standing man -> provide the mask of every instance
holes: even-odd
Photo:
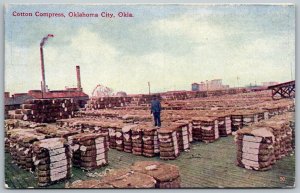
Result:
[[[154,124],[156,127],[160,127],[161,125],[160,113],[161,111],[161,105],[159,100],[157,96],[155,95],[154,94],[153,99],[151,102],[151,114],[153,114],[154,120]]]

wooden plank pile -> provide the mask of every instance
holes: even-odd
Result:
[[[168,126],[170,127],[164,127],[159,129],[158,131],[159,147],[160,155],[160,159],[169,160],[173,160],[177,158],[180,154],[177,136],[177,131],[176,127]]]
[[[47,123],[54,122],[59,119],[70,118],[74,116],[74,112],[76,109],[76,104],[75,104],[73,99],[67,98],[64,98],[60,99],[34,99],[28,100],[23,104],[21,105],[21,109],[13,110],[15,111],[10,112],[10,117],[14,119],[20,119],[22,120],[35,122],[42,123]]]
[[[51,139],[46,139],[35,142],[33,147],[34,149],[34,155],[33,159],[36,167],[36,172],[38,179],[38,186],[46,186],[62,180],[69,179],[72,174],[71,166],[72,168],[71,159],[71,149],[64,139],[60,138],[49,138]]]
[[[106,138],[100,134],[90,133],[79,133],[81,134],[74,135],[73,138],[73,142],[72,147],[74,152],[73,153],[73,162],[74,166],[79,167],[86,170],[90,170],[94,169],[99,168],[108,164],[108,147],[106,142]]]

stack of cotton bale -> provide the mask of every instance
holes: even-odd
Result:
[[[256,110],[255,113],[254,121],[255,123],[258,122],[263,121],[265,118],[265,113],[267,117],[267,112],[266,112],[262,110]]]
[[[131,153],[132,151],[133,146],[132,145],[132,132],[133,128],[137,127],[137,125],[125,125],[127,126],[123,126],[122,131],[123,135],[124,151],[128,153]]]
[[[173,123],[176,128],[177,134],[178,144],[180,152],[187,151],[190,147],[188,132],[188,128],[189,124],[188,121],[184,121],[180,120]]]
[[[180,154],[177,137],[176,127],[174,127],[168,126],[170,127],[165,127],[161,128],[158,130],[159,148],[160,154],[160,158],[166,160],[171,160],[176,159],[179,155]]]
[[[130,97],[100,97],[98,98],[92,98],[92,99],[88,101],[87,106],[88,109],[105,109],[117,107],[122,107],[127,105],[130,103],[131,99]]]
[[[156,180],[156,184],[155,187],[158,188],[179,188],[182,186],[180,185],[181,181],[180,176],[179,169],[177,166],[160,162],[150,161],[138,161],[140,162],[135,162],[131,167],[132,170],[136,172],[142,173],[148,175],[152,177]]]
[[[101,182],[112,186],[115,188],[155,188],[156,182],[154,178],[149,175],[138,172],[135,172],[129,169],[119,169],[111,172],[110,172],[101,179]]]
[[[65,98],[67,99],[36,99],[28,100],[23,104],[21,105],[21,109],[16,109],[13,116],[12,114],[12,118],[21,119],[27,121],[40,122],[38,123],[46,122],[44,123],[50,122],[54,122],[58,119],[70,118],[74,116],[74,111],[76,110],[76,106],[73,99],[69,99]]]
[[[218,122],[217,118],[211,117],[198,117],[198,121],[200,121],[200,127],[201,137],[201,141],[205,142],[206,143],[213,142],[219,138]]]
[[[109,148],[115,149],[117,145],[116,142],[116,126],[112,125],[108,128],[109,134]]]
[[[157,129],[155,128],[150,124],[145,124],[142,130],[143,135],[142,140],[143,138],[143,155],[147,157],[154,157],[156,153],[160,152],[159,151],[158,142]]]
[[[247,127],[237,131],[236,139],[237,149],[237,166],[243,167],[247,169],[260,170],[267,170],[271,169],[272,164],[276,163],[275,162],[274,147],[274,142],[275,138],[272,132],[269,128],[265,127],[255,127],[253,128]]]
[[[267,127],[271,129],[274,136],[275,136],[274,145],[274,151],[276,160],[278,160],[280,159],[289,153],[292,149],[290,148],[291,146],[291,135],[287,135],[287,133],[291,132],[288,123],[288,121],[274,119],[275,117],[271,119],[270,120],[259,123],[256,125],[263,127]],[[286,145],[286,144],[288,144],[287,148]]]
[[[25,170],[30,171],[34,170],[33,159],[33,151],[32,147],[34,143],[35,142],[41,140],[45,138],[45,135],[37,133],[34,129],[13,129],[8,132],[8,136],[10,140],[10,148],[9,150],[13,160],[18,166]]]
[[[119,151],[123,151],[124,149],[124,145],[123,136],[122,127],[118,126],[116,128],[116,133],[115,131],[116,135],[116,149]]]
[[[139,126],[132,128],[132,137],[131,135],[132,141],[132,153],[135,155],[142,155],[143,153],[143,132],[142,128],[144,128],[140,125],[137,125]]]
[[[193,117],[192,120],[192,134],[193,140],[197,141],[201,141],[202,140],[201,125],[201,120],[197,117]]]
[[[207,113],[205,116],[213,118],[213,119],[216,118],[218,122],[218,128],[220,137],[226,137],[232,133],[231,124],[231,117],[229,113],[223,112],[219,112],[218,111],[211,113]]]
[[[247,110],[242,113],[243,117],[243,124],[242,122],[243,127],[248,126],[249,126],[254,123],[259,121],[257,121],[257,117],[255,113],[256,112],[251,111],[247,111]]]
[[[235,113],[231,115],[231,125],[232,131],[236,131],[242,128],[243,126],[243,115],[242,115],[238,113]]]
[[[71,157],[71,150],[65,139],[59,138],[52,138],[50,139],[45,139],[34,143],[34,155],[33,159],[36,167],[36,171],[38,179],[38,186],[46,186],[62,180],[69,179],[72,174],[71,166],[72,168]]]
[[[218,125],[219,133],[221,137],[228,137],[226,136],[231,135],[232,131],[231,126],[231,119],[230,115],[222,115],[218,117]]]
[[[269,119],[277,115],[278,115],[278,108],[270,106],[262,108],[268,112],[268,119]]]
[[[76,166],[86,170],[89,170],[102,167],[103,166],[108,164],[108,146],[107,148],[106,138],[100,134],[90,133],[79,133],[81,134],[74,135],[73,138],[73,162],[74,166]]]

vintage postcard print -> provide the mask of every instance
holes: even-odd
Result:
[[[92,4],[6,4],[5,10],[5,187],[13,189],[26,188],[187,188],[294,188],[295,182],[295,5],[291,4],[122,4],[107,5]]]

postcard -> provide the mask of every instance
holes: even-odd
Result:
[[[12,189],[40,188],[47,189],[59,188],[63,189],[120,188],[142,189],[151,188],[169,189],[188,188],[295,188],[295,4],[6,4],[5,9],[5,150],[5,187]]]

